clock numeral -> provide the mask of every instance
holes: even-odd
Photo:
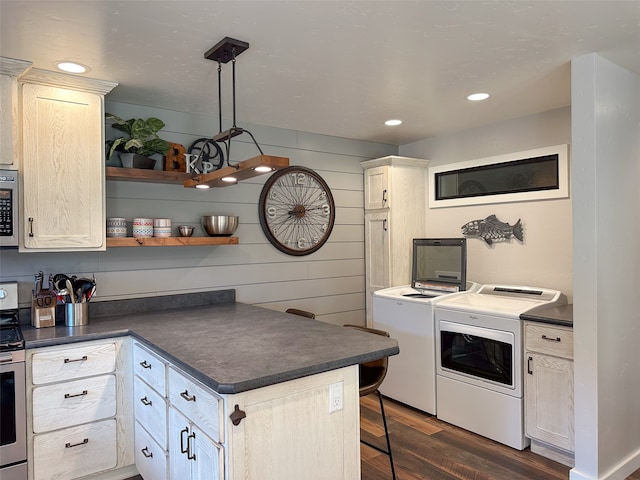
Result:
[[[297,244],[298,248],[302,249],[306,248],[306,246],[307,240],[304,238],[299,238]]]
[[[296,185],[306,185],[306,176],[304,173],[295,172],[290,174],[293,178],[293,184]]]
[[[322,224],[321,227],[322,231],[325,232],[327,231],[328,225],[329,224]]]
[[[326,197],[326,193],[325,191],[321,191],[319,195],[320,197],[320,199],[325,199]]]
[[[273,200],[275,200],[277,198],[277,194],[275,190],[271,190],[269,193],[269,198]]]
[[[330,215],[330,209],[329,205],[325,204],[323,204],[321,208],[322,208],[322,211],[323,215],[327,216]]]
[[[272,206],[267,208],[267,215],[268,215],[270,219],[274,219],[276,217],[277,211],[275,207]]]

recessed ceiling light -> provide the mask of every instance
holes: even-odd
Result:
[[[272,167],[266,166],[258,166],[254,168],[255,171],[261,173],[266,173],[270,172],[274,170]]]
[[[202,189],[209,189],[210,187],[209,185],[203,184],[199,184],[195,185],[195,188]]]
[[[70,73],[85,73],[91,70],[90,68],[84,65],[75,62],[65,61],[58,61],[53,63],[57,68],[63,71]]]
[[[393,119],[385,121],[385,125],[390,126],[397,126],[402,124],[402,120],[396,119]]]
[[[487,93],[475,93],[467,96],[466,98],[471,101],[480,101],[485,100],[491,96]]]
[[[237,182],[237,179],[234,177],[231,176],[221,177],[221,181],[229,183],[233,183]]]

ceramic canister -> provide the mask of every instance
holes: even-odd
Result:
[[[127,237],[127,225],[126,218],[116,217],[107,218],[106,225],[106,237]]]
[[[153,235],[156,237],[171,237],[171,219],[162,218],[158,218],[153,220]]]
[[[133,220],[132,233],[133,237],[153,237],[153,220],[150,218],[134,218]]]

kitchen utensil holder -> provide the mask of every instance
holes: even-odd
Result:
[[[88,301],[83,303],[65,303],[65,325],[68,327],[72,327],[86,325],[89,323],[89,305]]]

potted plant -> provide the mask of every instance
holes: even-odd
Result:
[[[107,159],[111,158],[114,152],[118,152],[123,167],[136,168],[154,168],[155,160],[149,157],[154,154],[165,155],[169,150],[169,143],[161,138],[156,134],[166,125],[163,121],[154,117],[143,119],[133,119],[125,120],[113,114],[105,113],[105,119],[112,122],[111,127],[128,134],[106,141],[107,153]]]

